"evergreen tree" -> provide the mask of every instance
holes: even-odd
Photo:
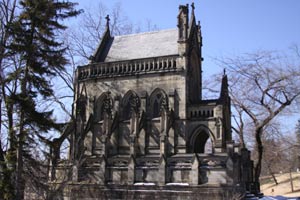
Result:
[[[46,133],[53,128],[59,128],[52,117],[52,111],[37,106],[40,100],[48,98],[54,94],[50,79],[66,69],[64,67],[67,63],[64,54],[66,49],[62,41],[59,40],[59,36],[66,27],[62,22],[65,19],[78,15],[81,11],[75,10],[75,4],[70,2],[61,2],[57,0],[20,0],[20,16],[9,25],[9,31],[13,38],[13,42],[8,47],[10,55],[14,55],[19,58],[19,66],[17,67],[8,74],[7,85],[11,81],[17,80],[17,90],[6,98],[6,103],[10,102],[16,110],[16,114],[13,118],[12,126],[9,127],[9,137],[10,145],[7,160],[9,167],[12,171],[10,179],[14,189],[15,199],[24,199],[25,180],[26,174],[31,173],[32,165],[37,164],[31,153],[36,139],[41,133]]]

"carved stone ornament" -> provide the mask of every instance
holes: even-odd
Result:
[[[139,97],[135,94],[134,94],[130,96],[129,101],[130,107],[130,111],[133,112],[138,113],[139,111],[139,110],[141,103]]]
[[[108,93],[108,94],[104,100],[103,101],[103,111],[109,114],[112,112],[112,108],[113,104],[112,100],[110,96],[110,93]]]
[[[161,105],[160,112],[164,111],[165,109],[165,111],[168,110],[168,103],[166,97],[162,97],[161,101]]]

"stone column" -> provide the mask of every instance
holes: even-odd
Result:
[[[136,139],[137,141],[137,136],[139,129],[139,117],[140,117],[138,112],[132,111],[132,115],[130,123],[131,123],[130,138],[130,154],[134,156],[136,155],[137,142]]]
[[[101,149],[101,154],[99,155],[104,156],[106,157],[107,155],[107,144],[106,146],[107,142],[107,138],[108,139],[107,135],[102,135],[101,137],[100,135]]]
[[[191,170],[190,175],[190,184],[193,185],[198,185],[199,183],[199,172],[200,174],[199,166],[199,162],[198,158],[196,154],[194,154]]]
[[[135,160],[133,156],[131,156],[128,164],[128,185],[133,185],[135,181]]]
[[[102,185],[105,185],[107,180],[107,173],[106,164],[106,160],[105,156],[102,156],[101,161],[100,159],[100,164],[98,174],[98,183]]]
[[[107,157],[107,139],[110,137],[111,133],[112,114],[113,106],[113,102],[109,91],[108,90],[107,95],[103,101],[103,116],[104,114],[103,121],[103,132],[101,136],[101,147],[102,151],[101,155]]]
[[[137,147],[136,140],[139,129],[139,123],[140,113],[141,101],[139,97],[135,94],[132,94],[130,97],[129,101],[130,107],[131,116],[130,125],[130,154],[134,156],[135,156]]]
[[[111,111],[105,111],[104,114],[103,126],[103,130],[104,130],[101,136],[100,135],[101,148],[102,150],[101,155],[105,156],[106,158],[107,156],[107,139],[109,138],[111,130]]]
[[[158,185],[161,186],[165,185],[166,181],[166,169],[167,165],[166,164],[166,160],[164,156],[162,155],[160,158],[159,166],[158,175]]]
[[[167,139],[168,120],[168,113],[166,109],[164,108],[162,109],[161,124],[160,141],[160,153],[161,157],[162,155],[166,155]]]
[[[77,162],[75,162],[72,167],[72,180],[73,182],[77,182],[78,180],[78,174],[79,176],[78,171],[78,167]]]
[[[161,157],[162,155],[166,155],[166,134],[164,133],[163,132],[160,136],[160,153]]]

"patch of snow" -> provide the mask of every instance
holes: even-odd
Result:
[[[190,184],[186,183],[168,183],[165,185],[174,185],[187,186]]]
[[[299,200],[300,198],[300,197],[291,197],[277,196],[266,196],[262,198],[259,199],[262,200]]]
[[[138,182],[133,184],[136,186],[154,186],[155,184],[156,183],[142,182]]]

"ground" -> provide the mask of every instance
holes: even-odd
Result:
[[[291,187],[290,174],[288,173],[284,173],[276,174],[275,176],[279,184],[277,186],[271,176],[263,177],[261,179],[261,187],[262,193],[263,193],[267,196],[275,196],[294,197],[300,197],[300,172],[294,172],[293,171],[292,176],[294,190],[293,193]]]

